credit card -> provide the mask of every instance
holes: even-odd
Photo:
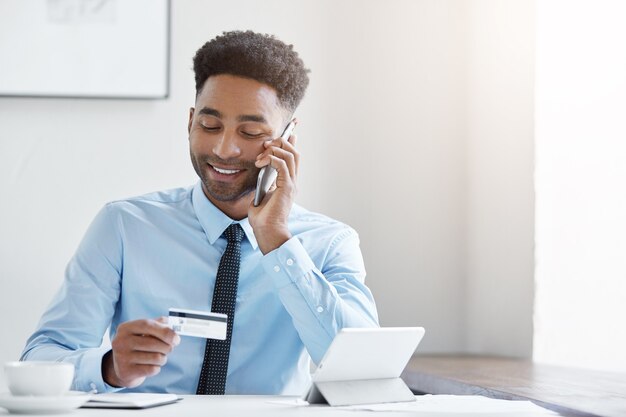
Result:
[[[178,335],[222,340],[226,340],[227,330],[227,314],[175,308],[169,308],[168,324]]]

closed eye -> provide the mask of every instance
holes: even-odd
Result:
[[[263,132],[257,133],[247,132],[243,131],[242,134],[247,137],[252,138],[259,138],[264,136],[266,134]]]
[[[217,131],[221,128],[218,126],[219,127],[208,126],[201,124],[200,124],[202,128],[206,131],[213,132]]]

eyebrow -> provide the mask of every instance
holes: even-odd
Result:
[[[218,118],[222,118],[222,114],[219,111],[212,108],[207,107],[203,107],[200,111],[199,113],[208,115],[213,116]]]
[[[244,122],[248,121],[255,122],[263,123],[267,124],[267,121],[263,116],[259,115],[241,115],[236,118],[240,122]]]
[[[263,123],[268,124],[267,120],[261,115],[240,115],[236,118],[238,122],[249,122],[247,121]],[[216,117],[221,119],[223,116],[218,110],[208,107],[203,107],[199,112],[200,114],[204,114]]]

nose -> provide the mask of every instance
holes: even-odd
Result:
[[[225,130],[222,135],[219,136],[218,139],[213,148],[213,153],[220,158],[226,160],[233,158],[239,157],[241,154],[241,149],[238,143],[237,133]]]

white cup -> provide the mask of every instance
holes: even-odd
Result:
[[[20,396],[59,396],[65,394],[70,388],[73,380],[74,372],[74,365],[69,363],[54,362],[48,361],[28,361],[20,362],[16,361],[5,363],[4,368],[7,382],[9,389],[13,395]]]

